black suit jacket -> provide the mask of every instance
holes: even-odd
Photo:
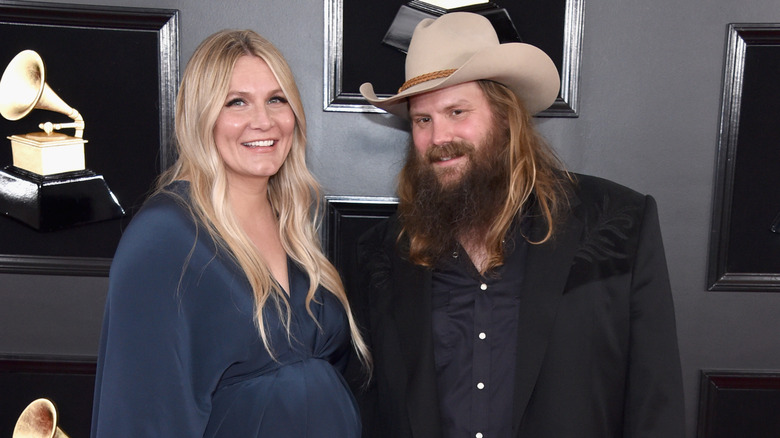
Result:
[[[529,247],[520,307],[514,395],[514,436],[539,438],[684,437],[683,395],[672,298],[654,199],[602,179],[579,175],[570,198],[571,212],[559,225],[553,240]],[[364,235],[359,246],[359,272],[365,273],[358,289],[350,291],[352,304],[373,353],[374,371],[368,387],[354,387],[362,408],[366,438],[390,437],[441,438],[432,335],[431,270],[409,263],[397,247],[399,224],[394,217]],[[534,223],[530,235],[536,240],[545,231],[543,223]]]

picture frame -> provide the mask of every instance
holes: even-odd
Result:
[[[780,23],[733,23],[728,25],[727,31],[714,192],[707,286],[710,291],[739,291],[780,292],[780,174],[777,170],[777,139],[780,135],[780,111],[776,104],[780,97],[780,87],[776,75],[780,68]]]
[[[3,395],[0,399],[0,436],[12,436],[14,425],[26,406],[38,398],[47,398],[55,404],[59,419],[58,426],[71,437],[87,437],[90,433],[92,409],[96,370],[96,358],[48,356],[13,356],[5,355],[0,357],[0,391]]]
[[[322,238],[324,252],[340,274],[348,295],[355,290],[359,273],[356,259],[357,255],[357,246],[359,238],[373,226],[392,215],[397,210],[397,199],[393,197],[349,196],[325,195],[323,202],[323,233]]]
[[[358,0],[325,0],[325,27],[324,110],[336,112],[378,113],[385,112],[369,104],[359,93],[359,85],[364,82],[372,82],[379,97],[387,97],[394,94],[403,81],[405,55],[395,48],[382,44],[383,37],[390,26],[399,8],[406,1],[396,0],[369,3]],[[579,82],[582,46],[584,0],[516,1],[502,1],[497,5],[506,9],[523,41],[536,46],[545,51],[552,59],[560,72],[561,86],[559,96],[550,108],[536,115],[540,117],[577,117],[579,109]]]
[[[728,370],[702,370],[700,380],[699,409],[697,438],[728,438],[737,436],[754,437],[780,437],[780,416],[776,415],[780,407],[780,371]]]
[[[0,3],[0,63],[3,69],[15,55],[23,50],[32,49],[39,53],[44,62],[46,83],[61,99],[81,113],[85,122],[84,134],[86,167],[101,175],[125,212],[124,217],[46,232],[39,231],[9,216],[0,216],[0,273],[106,276],[122,231],[149,193],[158,174],[172,163],[174,106],[179,80],[179,15],[178,10],[57,4],[40,2],[13,1]],[[38,124],[50,120],[57,123],[70,121],[62,113],[36,109],[20,120],[10,121],[0,117],[0,133],[4,137],[14,134],[39,131]],[[11,164],[11,149],[7,139],[0,147],[0,168]]]

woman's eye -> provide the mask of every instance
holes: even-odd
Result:
[[[270,99],[269,98],[269,103],[272,104],[284,104],[288,103],[288,101],[285,97],[281,96],[275,96]]]
[[[245,102],[243,99],[239,98],[236,98],[229,100],[226,105],[227,107],[234,106],[240,106],[245,104]]]

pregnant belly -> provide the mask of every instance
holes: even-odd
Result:
[[[360,437],[360,420],[355,401],[342,376],[330,363],[324,360],[312,358],[282,366],[272,371],[237,381],[219,388],[212,397],[212,410],[204,437],[268,437],[272,436],[299,437]]]

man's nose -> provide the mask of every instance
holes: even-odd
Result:
[[[440,145],[452,142],[453,138],[452,129],[450,124],[443,120],[437,121],[432,121],[431,128],[432,136],[431,140],[432,144],[436,145]]]

